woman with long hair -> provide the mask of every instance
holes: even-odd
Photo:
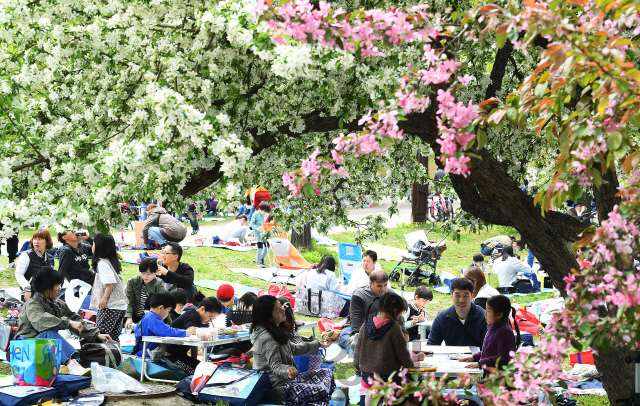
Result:
[[[31,282],[33,277],[45,266],[49,266],[54,267],[54,252],[50,251],[53,247],[53,243],[52,238],[48,230],[38,229],[33,235],[30,241],[31,249],[21,254],[16,264],[15,277],[22,291],[23,301],[28,300],[31,296]]]
[[[92,266],[97,276],[94,281],[90,305],[93,309],[98,308],[96,326],[101,333],[108,334],[115,339],[120,336],[127,307],[129,302],[125,291],[126,287],[121,273],[122,269],[118,256],[114,238],[109,234],[96,233],[93,243],[93,251]]]
[[[331,344],[322,344],[317,341],[295,344],[290,341],[290,332],[280,326],[287,320],[285,308],[275,296],[265,295],[258,298],[253,307],[251,328],[250,329],[251,341],[253,345],[254,359],[253,368],[267,370],[273,387],[262,398],[261,403],[282,404],[284,384],[297,377],[298,373],[293,356],[304,355],[317,355],[320,347],[326,348]]]
[[[302,282],[302,287],[317,290],[324,290],[337,291],[339,287],[339,282],[335,275],[336,261],[332,255],[324,255],[316,269],[312,269],[307,272]]]
[[[464,276],[472,281],[474,285],[474,291],[472,295],[475,304],[476,304],[486,310],[486,303],[489,298],[499,294],[499,292],[494,288],[487,284],[485,276],[481,269],[474,265],[469,268],[464,274]]]
[[[522,273],[531,272],[531,268],[525,263],[516,258],[512,246],[503,247],[501,258],[495,260],[493,266],[493,273],[498,275],[500,287],[512,287],[517,278],[517,274]]]

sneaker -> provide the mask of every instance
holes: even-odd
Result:
[[[191,235],[197,235],[199,231],[199,229],[195,230],[192,230]]]
[[[73,359],[72,359],[67,362],[67,367],[70,375],[83,376],[91,376],[91,369],[89,368],[85,368],[80,365],[77,360]]]
[[[266,268],[266,265],[262,262],[263,263],[258,263],[259,267],[262,268]]]
[[[13,261],[15,262],[12,262],[8,264],[8,268],[15,269],[16,267],[17,261]]]

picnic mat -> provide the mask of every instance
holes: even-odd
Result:
[[[407,253],[407,250],[376,243],[366,243],[362,246],[367,250],[374,250],[377,254],[378,260],[393,261],[402,261],[402,255]]]
[[[291,285],[295,285],[295,277],[307,271],[306,269],[294,270],[293,271],[286,269],[278,269],[277,277],[273,278],[273,274],[277,268],[269,267],[271,268],[231,268],[231,272],[242,273],[265,281],[269,281],[273,284],[280,283],[287,283]],[[294,277],[289,277],[292,273]]]
[[[318,244],[324,245],[328,245],[332,246],[334,245],[338,245],[338,242],[332,239],[325,236],[312,236],[313,239],[318,242]]]
[[[133,264],[139,264],[140,256],[140,252],[124,252],[120,251],[119,254],[122,263],[123,262]]]
[[[222,244],[215,244],[211,242],[213,237],[204,237],[200,238],[196,238],[194,243],[189,243],[181,244],[184,248],[185,246],[192,247],[202,247],[221,248],[230,250],[235,251],[244,252],[248,251],[257,250],[257,245],[248,246],[250,245],[244,246],[230,246]]]
[[[195,281],[194,284],[199,287],[206,288],[214,290],[218,290],[221,285],[226,284],[231,285],[234,289],[236,295],[242,295],[248,292],[259,293],[260,289],[247,286],[232,282],[220,280],[201,280],[199,281]]]

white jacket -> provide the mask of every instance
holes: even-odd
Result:
[[[360,267],[353,272],[349,280],[349,282],[345,287],[346,293],[352,295],[357,288],[369,286],[370,279],[363,267]],[[382,269],[378,262],[375,263],[374,270]],[[389,281],[388,288],[392,287],[391,286]]]
[[[488,283],[483,286],[482,286],[477,295],[475,299],[483,299],[481,298],[487,299],[500,294],[496,289],[492,287],[491,287]]]
[[[493,264],[493,273],[498,275],[500,287],[511,287],[516,280],[518,273],[522,273],[531,272],[531,268],[525,263],[519,260],[515,257],[508,257],[506,261],[504,261],[500,258],[496,259]]]

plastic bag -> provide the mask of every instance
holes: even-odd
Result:
[[[194,372],[190,387],[192,393],[198,393],[203,386],[208,382],[210,378],[216,370],[218,366],[214,364],[206,362],[201,362],[196,368]]]
[[[138,393],[145,392],[149,392],[149,390],[143,386],[135,379],[127,375],[120,371],[102,366],[97,363],[92,363],[91,365],[92,383],[96,390],[102,392],[112,392],[117,393],[134,392]]]

